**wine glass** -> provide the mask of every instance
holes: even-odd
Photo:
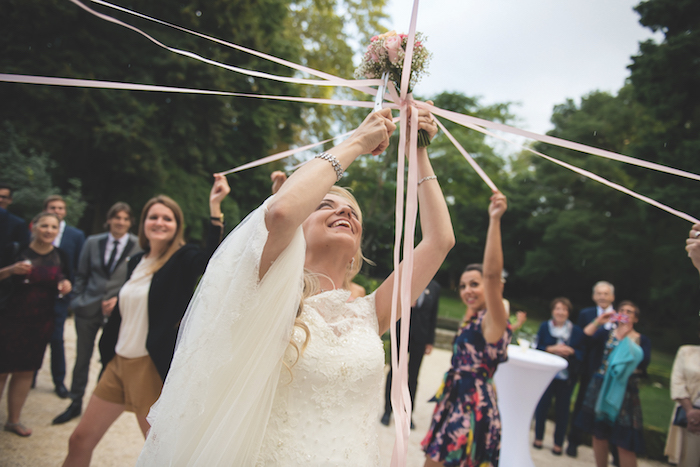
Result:
[[[32,261],[29,259],[24,259],[22,262],[22,263],[32,266]],[[24,284],[28,284],[30,282],[29,279],[29,274],[31,273],[28,273],[23,281]]]

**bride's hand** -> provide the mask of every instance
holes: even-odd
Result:
[[[408,128],[410,133],[410,126],[411,120],[410,118],[411,112],[417,109],[418,111],[418,130],[425,130],[428,134],[431,141],[438,132],[438,126],[435,120],[433,115],[427,109],[423,109],[419,108],[409,107],[408,116]],[[426,101],[427,104],[433,105],[433,101]]]
[[[359,149],[359,154],[366,154],[379,155],[388,147],[390,138],[396,127],[392,121],[391,109],[383,109],[379,111],[370,113],[356,130],[351,137],[353,143],[357,144]]]

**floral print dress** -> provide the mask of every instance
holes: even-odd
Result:
[[[487,310],[481,310],[460,328],[454,340],[451,368],[445,375],[442,385],[433,399],[437,404],[433,415],[430,429],[421,444],[428,457],[436,461],[443,461],[445,466],[474,467],[498,466],[500,448],[501,426],[496,394],[492,379],[498,364],[507,360],[507,347],[511,340],[512,332],[509,325],[499,341],[493,344],[487,344],[482,333],[481,325]]]

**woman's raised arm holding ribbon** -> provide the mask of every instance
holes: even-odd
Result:
[[[455,241],[454,234],[448,209],[441,189],[431,165],[426,148],[420,146],[417,150],[418,176],[418,199],[420,208],[419,212],[421,225],[422,239],[415,249],[411,290],[411,304],[417,299],[434,276],[444,261],[447,254],[454,245]],[[379,323],[380,333],[386,332],[391,324],[391,305],[393,282],[395,274],[393,272],[381,285],[376,292],[376,304]],[[431,140],[437,134],[437,126],[429,111],[411,108],[418,111],[419,130],[425,130]]]

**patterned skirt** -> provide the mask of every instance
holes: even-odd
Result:
[[[636,374],[629,377],[620,411],[614,425],[596,419],[595,408],[599,393],[604,379],[596,375],[590,381],[581,410],[575,422],[578,427],[599,439],[604,439],[621,448],[640,454],[644,453],[643,425],[642,412],[639,395],[639,378]]]
[[[446,467],[498,467],[500,448],[501,425],[496,396],[492,381],[488,375],[450,370],[445,376],[443,384],[434,399],[437,403],[432,419],[431,426],[421,445],[427,456],[435,461],[442,461]]]

